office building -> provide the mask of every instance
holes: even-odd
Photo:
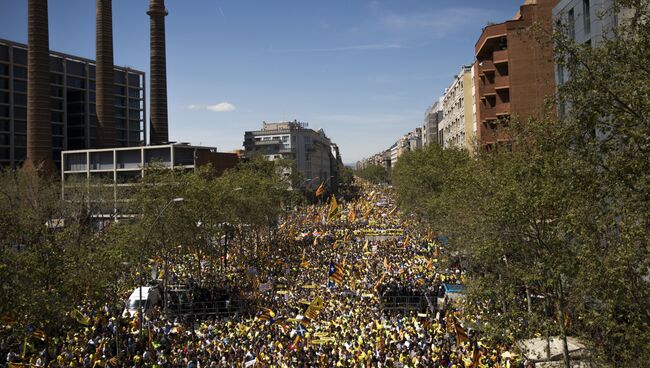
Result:
[[[124,214],[125,206],[131,196],[133,187],[146,173],[146,169],[153,165],[164,168],[182,170],[191,170],[204,165],[210,164],[216,175],[220,175],[224,170],[235,167],[239,161],[237,154],[217,152],[216,148],[194,146],[184,143],[173,144],[117,148],[74,150],[62,152],[61,157],[61,173],[63,198],[68,200],[67,193],[73,193],[79,182],[83,181],[97,183],[108,189],[111,199],[110,210],[104,214],[112,217]]]
[[[340,156],[333,159],[333,144],[322,129],[317,131],[308,128],[308,124],[294,120],[274,123],[263,122],[261,129],[256,131],[246,131],[244,137],[244,147],[248,158],[257,155],[262,155],[268,160],[284,159],[293,161],[297,170],[304,176],[305,187],[314,190],[323,182],[328,189],[335,187],[332,182],[335,171],[333,167],[333,162],[340,161]]]
[[[443,131],[443,148],[449,148],[454,147],[472,150],[474,146],[473,116],[472,83],[472,66],[463,66],[451,85],[446,88],[443,98],[443,118],[439,125],[439,131]]]
[[[49,55],[48,120],[51,130],[46,132],[51,139],[50,155],[56,165],[60,165],[61,151],[71,149],[85,149],[97,147],[96,84],[96,65],[94,61],[76,56],[50,51]],[[27,155],[27,94],[28,88],[27,45],[0,39],[0,166],[19,167]],[[145,73],[126,67],[114,67],[114,100],[116,145],[123,147],[144,145],[145,140]]]
[[[526,0],[513,19],[497,24],[492,24],[485,27],[475,46],[476,67],[475,90],[477,133],[477,138],[480,145],[489,147],[502,142],[507,142],[511,139],[501,128],[507,125],[509,119],[517,118],[524,122],[542,112],[546,98],[555,93],[553,51],[551,45],[540,43],[535,37],[535,33],[529,32],[534,24],[549,33],[552,29],[552,10],[559,0]]]

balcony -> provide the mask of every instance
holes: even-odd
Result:
[[[497,90],[502,89],[506,89],[510,88],[509,76],[496,76],[495,79],[494,88]]]
[[[495,86],[494,84],[483,84],[479,89],[479,96],[482,100],[483,99],[487,96],[494,95],[496,95]]]
[[[510,115],[511,110],[510,108],[510,104],[509,102],[507,103],[500,103],[496,105],[493,109],[496,116],[499,116]]]
[[[489,107],[481,106],[480,111],[480,115],[482,123],[483,122],[490,120],[495,120],[496,118],[495,108],[491,107]]]
[[[494,50],[492,59],[494,63],[494,64],[507,63],[508,61],[508,50],[500,50],[499,51],[495,51]]]
[[[489,25],[484,28],[480,37],[475,45],[475,53],[477,57],[488,52],[496,46],[499,38],[503,37],[507,35],[507,22],[502,22],[504,23]]]
[[[495,68],[494,63],[490,60],[486,60],[479,62],[479,74],[482,75],[486,73],[494,73],[496,69]]]

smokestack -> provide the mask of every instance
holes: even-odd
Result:
[[[168,130],[167,93],[166,72],[165,17],[168,13],[164,5],[164,0],[150,0],[149,10],[147,13],[150,17],[150,144],[154,145],[169,141]]]
[[[115,116],[114,77],[113,52],[112,0],[96,0],[96,7],[96,112],[97,118],[96,141],[97,148],[108,148],[116,146]]]
[[[28,67],[27,152],[27,157],[23,167],[41,169],[45,171],[50,171],[54,169],[52,157],[52,134],[50,104],[49,38],[48,25],[48,0],[28,0]]]

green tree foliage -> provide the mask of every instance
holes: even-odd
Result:
[[[573,43],[560,29],[552,36],[558,61],[571,77],[560,88],[555,106],[560,106],[560,117],[551,107],[543,119],[519,123],[513,120],[508,132],[513,138],[513,147],[501,147],[470,157],[460,151],[445,151],[434,147],[401,157],[391,173],[402,207],[414,213],[429,226],[450,237],[453,249],[461,254],[468,269],[470,306],[480,318],[473,325],[495,338],[512,340],[542,335],[580,336],[592,349],[596,360],[610,366],[646,366],[650,358],[650,281],[649,238],[650,220],[650,123],[650,69],[646,66],[650,56],[650,21],[648,0],[618,1],[616,11],[631,17],[608,38],[595,48]]]
[[[102,200],[90,201],[88,197],[102,198],[91,187],[78,183],[74,184],[83,189],[71,194],[68,201],[62,201],[60,195],[60,184],[39,176],[31,170],[5,171],[0,174],[0,278],[2,282],[0,289],[0,316],[6,316],[16,321],[17,336],[23,333],[26,325],[42,328],[48,336],[61,332],[65,324],[74,322],[68,315],[72,309],[83,302],[99,305],[115,297],[115,288],[124,255],[111,243],[106,243],[106,233],[92,228],[91,223],[92,212],[103,206]]]
[[[388,183],[390,179],[389,173],[386,168],[380,165],[369,165],[365,167],[354,172],[356,176],[369,181],[373,183],[379,184]]]

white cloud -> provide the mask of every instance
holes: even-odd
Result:
[[[187,108],[191,110],[207,110],[215,112],[231,112],[236,110],[236,106],[229,102],[222,102],[217,104],[209,105],[188,105]]]
[[[211,105],[209,105],[205,108],[211,111],[218,112],[229,112],[237,110],[234,104],[227,102],[222,102],[217,104]]]

